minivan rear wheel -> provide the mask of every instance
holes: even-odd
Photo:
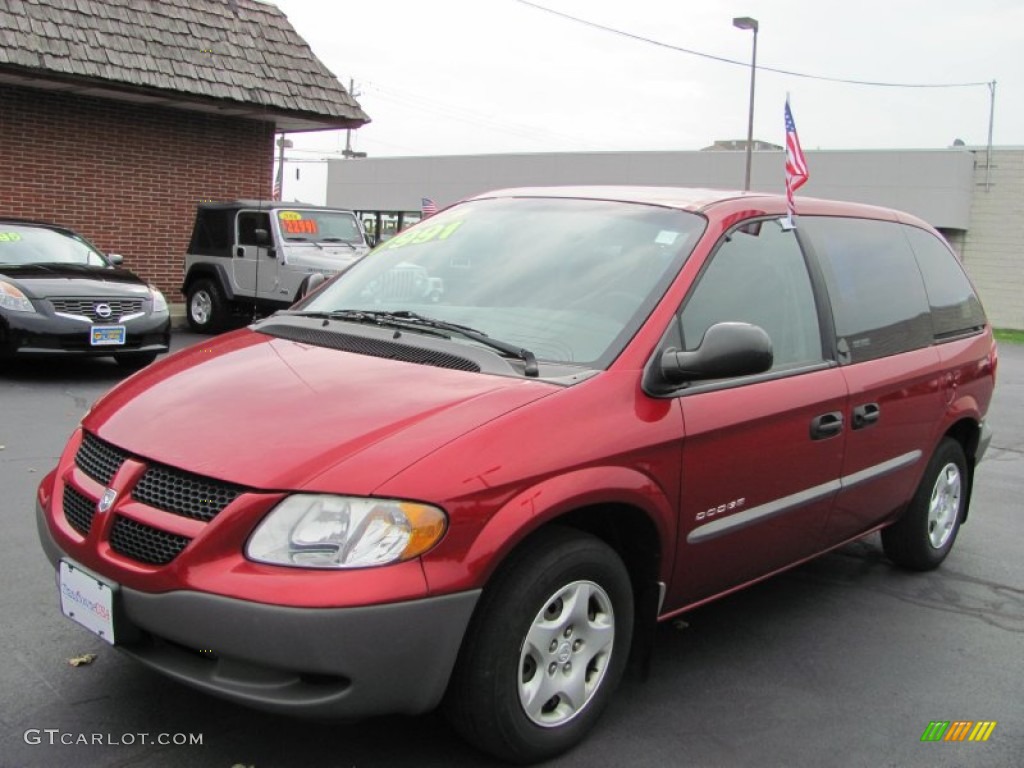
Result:
[[[445,700],[445,712],[453,727],[477,747],[509,762],[526,763],[549,759],[573,747],[585,737],[601,715],[621,677],[629,654],[633,622],[633,598],[629,574],[615,551],[597,537],[557,527],[512,555],[485,590],[467,634]]]
[[[938,447],[909,506],[898,521],[881,532],[884,553],[896,564],[909,570],[925,571],[937,568],[951,551],[965,513],[968,496],[967,462],[961,444],[950,438],[945,438]]]

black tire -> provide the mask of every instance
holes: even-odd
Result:
[[[445,714],[455,730],[480,749],[508,762],[529,763],[554,757],[579,743],[596,723],[621,678],[629,654],[633,624],[633,596],[629,574],[616,552],[597,537],[569,529],[552,527],[514,552],[486,587],[466,635],[444,702]],[[587,600],[586,614],[572,613],[573,598]],[[520,696],[532,697],[529,714]],[[570,688],[577,699],[576,704],[570,700]],[[527,642],[532,629],[535,642]]]
[[[212,279],[202,278],[192,283],[188,288],[187,297],[186,313],[189,326],[194,332],[211,334],[220,331],[226,323],[228,311],[226,302],[219,286]]]
[[[897,566],[916,571],[932,570],[941,564],[952,548],[965,515],[969,490],[969,479],[964,451],[960,444],[951,438],[944,438],[929,463],[919,486],[911,502],[897,522],[881,531],[884,552]]]
[[[115,355],[115,360],[118,365],[125,370],[134,371],[142,369],[155,361],[157,353],[125,353],[123,354]]]

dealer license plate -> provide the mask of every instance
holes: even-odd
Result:
[[[115,326],[93,326],[91,330],[91,337],[90,342],[92,346],[109,346],[124,345],[126,336],[126,327],[122,325]]]
[[[112,645],[115,641],[113,619],[113,591],[111,587],[74,565],[62,560],[59,565],[58,582],[62,613]]]

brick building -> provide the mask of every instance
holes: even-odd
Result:
[[[73,227],[108,252],[123,254],[127,266],[158,285],[174,301],[181,283],[182,265],[197,200],[271,197],[275,133],[357,127],[370,119],[274,6],[252,0],[0,0],[0,163],[6,182],[0,185],[0,214],[52,221]]]

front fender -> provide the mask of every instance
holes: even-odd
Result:
[[[672,571],[675,552],[677,518],[672,503],[658,483],[651,477],[635,469],[615,466],[599,466],[576,470],[545,479],[522,491],[504,503],[496,513],[488,519],[462,558],[425,557],[423,564],[430,592],[437,594],[464,589],[482,587],[509,553],[531,533],[573,511],[597,505],[626,505],[641,511],[656,527],[661,553],[659,578],[666,582]]]

